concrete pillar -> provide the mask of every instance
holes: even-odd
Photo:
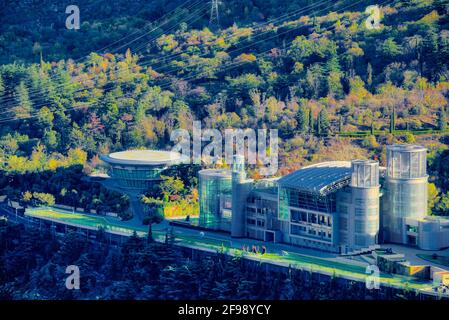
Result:
[[[232,237],[245,237],[246,223],[246,200],[252,188],[253,184],[253,180],[246,179],[246,174],[244,166],[244,157],[240,155],[234,156],[232,172],[232,211],[231,234]]]

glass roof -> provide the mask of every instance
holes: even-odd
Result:
[[[349,184],[351,177],[351,163],[348,161],[334,161],[330,162],[325,162],[309,166],[302,168],[283,177],[278,180],[280,186],[293,188],[324,195],[334,190],[334,189],[342,187]]]

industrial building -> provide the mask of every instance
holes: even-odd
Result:
[[[415,246],[425,250],[437,250],[449,246],[449,220],[427,216],[427,191],[426,150],[423,146],[409,145],[392,145],[387,147],[387,168],[381,168],[376,160],[333,161],[307,166],[278,179],[269,179],[254,181],[246,177],[243,157],[236,156],[231,170],[200,170],[200,223],[202,227],[229,232],[234,237],[244,237],[267,241],[284,243],[338,253],[349,253],[376,247],[379,243],[394,243]]]

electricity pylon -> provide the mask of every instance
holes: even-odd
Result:
[[[214,26],[220,29],[219,14],[218,3],[219,5],[219,0],[211,0],[211,5],[210,18],[209,25],[210,27],[214,27]]]

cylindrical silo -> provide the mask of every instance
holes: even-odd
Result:
[[[383,206],[383,227],[386,240],[390,242],[415,245],[417,240],[407,235],[407,228],[406,219],[420,220],[427,215],[427,192],[428,176],[426,170],[427,150],[425,147],[416,145],[392,145],[387,147],[387,170],[385,182],[385,192]]]
[[[376,244],[379,231],[379,199],[380,195],[379,172],[379,162],[371,160],[354,160],[351,165],[352,169],[351,185],[352,201],[353,207],[351,211],[352,216],[349,220],[349,226],[350,236],[348,237],[349,245],[355,248],[364,248]]]

